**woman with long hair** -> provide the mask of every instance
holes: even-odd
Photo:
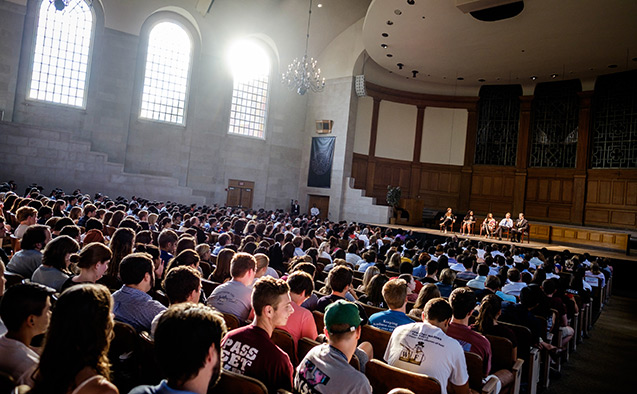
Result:
[[[441,296],[440,292],[438,288],[435,284],[431,283],[427,283],[421,289],[415,302],[412,308],[409,313],[409,316],[417,318],[422,320],[422,314],[424,307],[428,301],[434,298],[437,298]]]
[[[366,289],[365,294],[359,298],[359,301],[365,304],[370,305],[377,307],[385,308],[386,307],[384,299],[382,295],[382,287],[390,280],[387,276],[383,274],[376,274],[371,280],[369,284]]]
[[[484,335],[490,335],[502,337],[509,339],[512,343],[514,348],[514,359],[516,358],[517,350],[517,340],[513,331],[502,325],[498,324],[498,318],[500,317],[501,313],[502,300],[496,294],[489,294],[483,298],[479,308],[479,314],[475,322],[472,326],[473,330],[481,333]]]
[[[57,237],[46,245],[43,251],[42,260],[42,264],[34,272],[31,278],[32,281],[38,283],[48,286],[59,292],[66,281],[73,275],[69,270],[69,266],[72,262],[77,263],[79,259],[77,253],[79,249],[79,244],[69,236],[64,235]]]
[[[166,274],[172,269],[176,267],[186,265],[198,269],[200,260],[199,254],[193,249],[187,249],[182,251],[170,260],[166,268]]]
[[[369,284],[372,278],[376,275],[380,273],[380,272],[379,268],[374,265],[368,267],[365,271],[364,276],[363,274],[362,284],[358,286],[357,291],[364,292]]]
[[[472,232],[474,224],[476,223],[476,219],[475,218],[473,210],[469,210],[465,216],[462,222],[461,229],[461,235],[468,235]]]
[[[217,257],[216,265],[212,273],[209,278],[209,280],[219,283],[223,283],[229,280],[231,276],[230,273],[230,263],[235,253],[234,250],[227,248],[223,248],[219,253]]]
[[[102,277],[106,271],[109,263],[112,257],[112,253],[110,249],[103,244],[98,242],[87,244],[79,253],[79,260],[77,263],[80,273],[76,276],[70,278],[62,285],[62,291],[69,287],[83,283],[94,283]]]
[[[113,333],[112,303],[110,293],[105,286],[91,284],[83,284],[69,288],[63,292],[56,303],[46,335],[45,344],[38,366],[34,373],[34,386],[30,393],[35,394],[43,393],[52,394],[87,394],[91,393],[118,394],[118,389],[109,381],[110,369],[107,353]]]
[[[453,229],[453,225],[455,222],[455,217],[452,211],[452,208],[448,207],[446,212],[440,219],[440,231],[444,231],[444,233],[447,233],[448,229]]]
[[[123,258],[132,253],[133,249],[135,234],[134,230],[127,228],[118,228],[112,236],[109,246],[112,252],[112,257],[110,263],[106,272],[98,282],[106,286],[112,290],[117,290],[123,285],[119,277],[119,265]]]
[[[496,227],[497,223],[492,213],[488,213],[487,217],[484,220],[481,227],[480,236],[483,232],[485,233],[485,237],[489,238],[494,234]]]

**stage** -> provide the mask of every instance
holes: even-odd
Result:
[[[553,239],[550,243],[539,240],[533,238],[533,232],[529,244],[526,237],[523,243],[515,243],[504,240],[500,241],[496,238],[487,238],[483,236],[475,235],[462,235],[458,232],[450,232],[444,233],[436,229],[410,226],[399,224],[369,224],[369,225],[415,232],[432,236],[443,237],[457,236],[460,239],[466,239],[491,243],[513,245],[538,250],[544,248],[550,251],[559,252],[566,250],[579,254],[587,252],[593,256],[597,256],[609,258],[615,261],[626,261],[637,262],[637,251],[633,250],[629,255],[625,253],[606,250],[594,247],[584,247],[571,244],[558,242]],[[599,229],[578,228],[574,226],[565,226],[559,225],[559,228],[564,228],[576,230],[580,232],[594,233],[603,232]],[[531,223],[531,225],[537,228],[548,225],[541,223]],[[609,230],[608,234],[625,234]],[[631,233],[624,233],[629,235]]]

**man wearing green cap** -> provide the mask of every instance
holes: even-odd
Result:
[[[357,349],[357,343],[361,333],[361,320],[357,306],[349,301],[339,300],[327,306],[324,317],[325,328],[324,332],[328,339],[328,343],[317,346],[310,350],[297,368],[294,380],[294,391],[298,393],[344,393],[365,394],[373,392],[371,386],[366,376],[352,367],[349,362]],[[367,346],[372,347],[367,343],[363,343]]]

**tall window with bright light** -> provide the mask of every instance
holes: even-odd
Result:
[[[92,11],[84,0],[70,0],[63,10],[57,11],[53,3],[48,0],[43,0],[40,5],[37,26],[32,71],[28,92],[28,98],[77,107],[84,107],[89,58],[94,26],[94,19]]]
[[[269,56],[263,48],[253,41],[246,40],[235,43],[230,49],[229,62],[233,75],[233,89],[229,127],[228,133],[264,139],[267,110],[269,86],[270,62]]]
[[[185,113],[189,71],[192,54],[192,42],[186,30],[174,22],[167,21],[156,24],[150,32],[149,37],[141,105],[140,117],[153,120],[183,125],[185,121]]]

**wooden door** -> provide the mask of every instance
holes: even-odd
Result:
[[[320,212],[319,217],[324,220],[328,219],[329,205],[329,196],[313,195],[309,195],[308,207],[307,212],[310,216],[310,210],[315,203]]]
[[[235,180],[230,179],[228,183],[227,194],[227,199],[226,206],[233,207],[252,208],[253,193],[254,187],[254,182],[249,181]]]

